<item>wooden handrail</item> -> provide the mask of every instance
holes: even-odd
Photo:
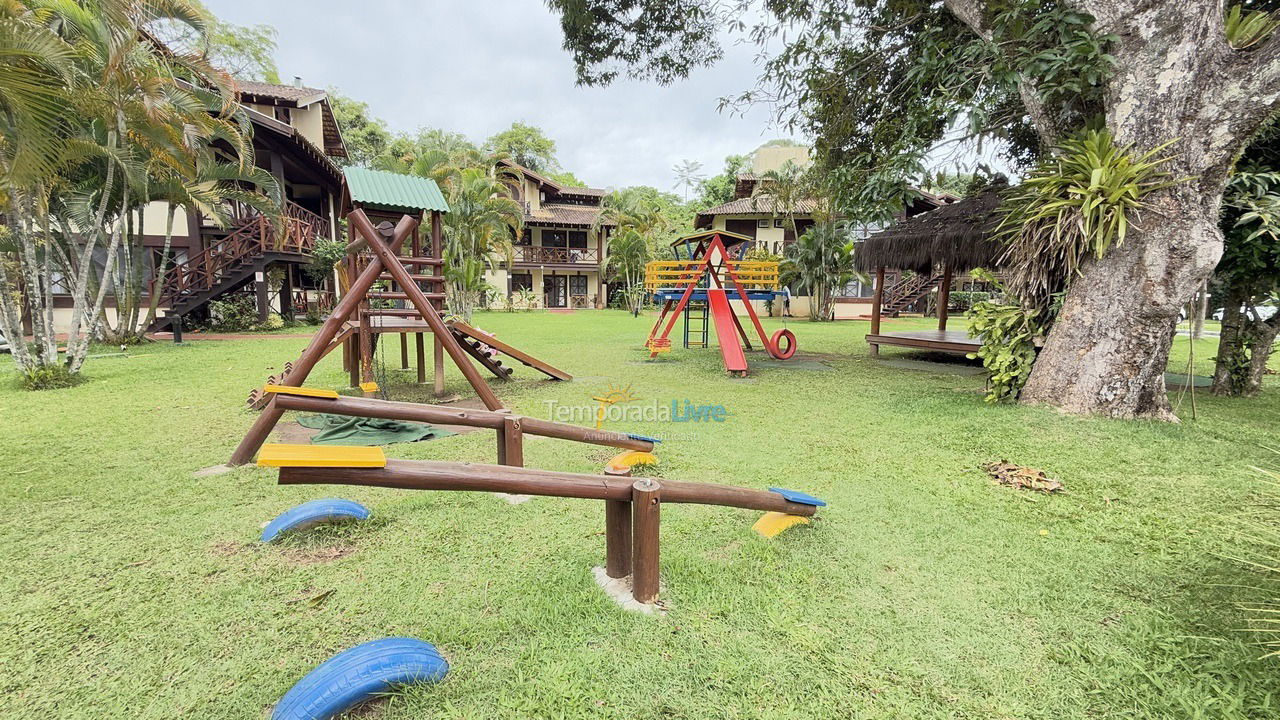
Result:
[[[227,236],[199,253],[180,263],[174,264],[165,274],[161,282],[161,302],[171,306],[185,296],[213,289],[225,271],[268,252],[280,252],[298,254],[308,254],[313,250],[317,239],[327,235],[327,223],[322,217],[290,201],[286,201],[280,230],[264,216],[260,214],[241,217]]]

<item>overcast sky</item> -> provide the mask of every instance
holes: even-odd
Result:
[[[540,0],[361,0],[205,0],[210,10],[224,20],[241,25],[267,23],[279,30],[277,59],[283,81],[299,75],[307,86],[332,87],[366,103],[395,130],[410,131],[426,126],[461,132],[479,142],[517,120],[541,127],[557,144],[561,165],[595,187],[646,184],[673,191],[672,165],[688,158],[702,163],[704,174],[719,173],[728,154],[749,152],[770,138],[788,136],[776,129],[766,108],[756,108],[744,117],[717,112],[717,98],[749,89],[757,76],[752,47],[728,47],[724,61],[672,86],[624,81],[607,88],[575,87],[572,60],[563,48],[558,20]]]

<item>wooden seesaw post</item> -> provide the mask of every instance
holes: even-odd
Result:
[[[650,478],[641,478],[632,485],[633,530],[632,591],[633,598],[640,603],[652,603],[658,595],[660,583],[659,576],[659,540],[661,487],[658,482]]]

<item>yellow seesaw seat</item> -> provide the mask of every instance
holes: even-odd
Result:
[[[286,386],[270,384],[264,386],[263,390],[267,393],[286,394],[300,396],[337,399],[339,395],[336,391],[327,389]]]
[[[792,527],[802,524],[807,524],[811,521],[807,517],[778,512],[766,512],[753,526],[753,530],[765,538],[771,538]]]
[[[652,453],[640,451],[627,451],[613,457],[608,464],[609,468],[620,471],[628,469],[638,465],[643,465],[656,464],[658,461],[656,456]]]
[[[381,447],[352,446],[275,444],[265,444],[259,454],[257,465],[268,467],[369,467],[380,468],[386,466],[386,457]]]

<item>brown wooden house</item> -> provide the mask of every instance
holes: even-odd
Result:
[[[170,268],[155,291],[161,292],[161,316],[153,330],[168,328],[178,316],[193,319],[207,316],[209,303],[237,291],[254,291],[260,319],[275,311],[286,316],[310,307],[321,309],[331,299],[326,289],[317,285],[300,271],[317,239],[337,239],[343,176],[333,159],[347,156],[326,91],[305,86],[242,82],[238,88],[238,99],[252,125],[255,163],[275,176],[284,193],[284,223],[278,227],[264,221],[252,208],[230,204],[227,209],[234,221],[222,228],[203,215],[178,208],[175,217]],[[159,201],[144,209],[142,224],[143,245],[150,250],[150,263],[158,262],[164,242],[167,206]],[[64,327],[70,322],[71,296],[55,295],[55,326]],[[107,313],[114,312],[114,303],[108,298]],[[230,157],[230,146],[219,149]]]

